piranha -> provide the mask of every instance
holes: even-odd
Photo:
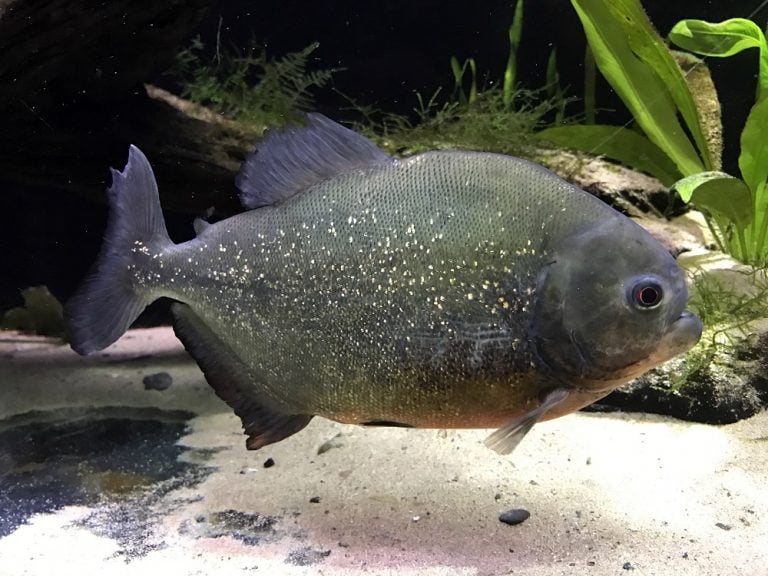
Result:
[[[308,114],[305,126],[268,133],[236,179],[244,212],[213,224],[196,220],[197,237],[181,244],[171,242],[163,219],[156,181],[147,158],[132,145],[124,171],[111,170],[110,213],[104,244],[92,272],[65,307],[71,345],[80,354],[91,354],[118,340],[147,305],[161,297],[171,298],[175,332],[213,387],[242,420],[248,449],[257,449],[300,431],[316,414],[342,423],[437,428],[499,428],[485,442],[500,453],[510,453],[537,421],[559,417],[598,400],[618,386],[692,347],[701,336],[701,320],[685,309],[687,293],[684,275],[669,252],[638,224],[537,164],[505,155],[467,151],[433,151],[401,159],[391,157],[366,138],[318,114]]]

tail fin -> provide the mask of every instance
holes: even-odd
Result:
[[[65,306],[65,318],[71,347],[80,354],[89,354],[105,348],[119,338],[153,299],[151,295],[136,288],[131,269],[139,252],[136,247],[144,246],[153,253],[157,253],[172,245],[163,220],[156,181],[148,160],[138,148],[131,144],[126,168],[121,172],[112,169],[112,185],[108,190],[110,213],[103,245],[98,258],[89,275]]]

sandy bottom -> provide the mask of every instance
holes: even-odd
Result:
[[[0,332],[0,575],[172,574],[479,575],[768,575],[768,412],[734,425],[714,427],[640,414],[578,414],[537,425],[512,456],[502,458],[481,444],[488,431],[365,429],[316,419],[300,434],[257,452],[246,451],[238,420],[211,391],[168,329],[134,330],[101,355],[85,359],[54,342]],[[517,526],[500,523],[499,514],[513,508],[527,509],[531,517]],[[144,377],[159,373],[170,375],[173,384],[165,390],[145,389]]]

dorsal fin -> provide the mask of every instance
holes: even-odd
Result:
[[[247,210],[280,202],[317,183],[339,174],[379,164],[391,162],[392,158],[363,136],[317,113],[309,113],[306,118],[306,125],[302,127],[291,127],[281,131],[270,131],[257,147],[256,152],[247,158],[236,180],[242,204]]]

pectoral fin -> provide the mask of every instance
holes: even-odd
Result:
[[[490,448],[501,454],[510,454],[517,446],[534,425],[547,411],[567,398],[569,394],[568,390],[560,388],[554,390],[547,394],[543,401],[539,406],[520,416],[514,419],[507,425],[497,430],[486,439],[484,443]]]

